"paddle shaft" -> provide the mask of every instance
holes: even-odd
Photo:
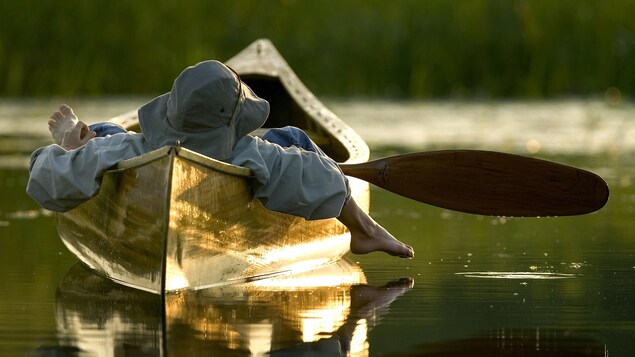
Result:
[[[548,161],[522,156],[497,152],[474,150],[446,150],[414,153],[394,156],[357,164],[339,164],[345,175],[353,176],[400,195],[425,203],[452,210],[483,215],[532,217],[577,215],[593,212],[604,206],[608,199],[609,191],[607,184],[601,177],[588,171]]]

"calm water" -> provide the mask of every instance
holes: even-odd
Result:
[[[24,194],[28,156],[35,147],[48,143],[45,121],[59,101],[4,100],[0,102],[0,234],[0,275],[5,286],[0,290],[0,356],[154,356],[163,351],[170,355],[333,355],[340,347],[349,350],[351,355],[392,356],[607,356],[630,356],[635,354],[635,219],[635,107],[629,105],[609,106],[600,101],[576,101],[504,103],[472,103],[450,102],[415,103],[330,101],[329,105],[370,143],[374,157],[404,151],[456,148],[488,149],[532,155],[590,169],[605,177],[612,190],[608,205],[597,213],[577,217],[538,219],[505,219],[462,214],[420,204],[374,189],[371,195],[371,215],[402,240],[414,246],[418,255],[412,260],[401,260],[380,255],[356,256],[331,268],[301,276],[197,293],[167,296],[164,303],[156,296],[119,286],[89,272],[66,249],[56,235],[54,216],[42,210]],[[69,101],[86,121],[102,120],[140,105],[145,98]]]

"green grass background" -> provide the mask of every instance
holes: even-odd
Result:
[[[168,91],[176,75],[187,66],[206,59],[227,59],[257,38],[270,38],[309,87],[319,95],[406,98],[456,97],[461,98],[538,98],[569,96],[602,95],[607,91],[630,97],[635,89],[635,0],[397,0],[393,1],[331,0],[234,0],[150,1],[76,0],[62,1],[40,0],[7,0],[0,2],[0,96],[101,95],[152,94]]]

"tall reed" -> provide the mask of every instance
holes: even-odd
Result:
[[[612,92],[631,96],[635,89],[635,39],[635,0],[463,0],[459,1],[425,0],[374,1],[370,0],[294,0],[260,1],[215,0],[119,1],[104,0],[82,1],[21,0],[0,2],[0,96],[152,94],[169,90],[173,79],[184,67],[206,59],[226,59],[257,38],[270,38],[310,88],[320,95],[429,98],[454,96],[487,98],[510,97],[544,97],[570,95],[596,95],[611,88]]]

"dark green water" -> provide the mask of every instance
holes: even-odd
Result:
[[[37,207],[23,192],[27,179],[26,158],[31,149],[46,142],[45,130],[31,130],[51,108],[48,103],[18,106],[3,103],[0,119],[3,127],[0,154],[0,276],[4,285],[0,292],[0,356],[94,355],[102,356],[179,355],[257,355],[271,350],[273,355],[296,355],[332,351],[334,340],[350,347],[351,355],[392,356],[514,356],[629,356],[635,354],[635,222],[635,167],[628,140],[606,135],[605,150],[565,152],[543,150],[538,156],[593,170],[607,179],[612,195],[606,207],[597,213],[577,217],[529,219],[485,217],[456,213],[416,203],[380,190],[372,190],[370,214],[398,237],[416,248],[416,259],[404,261],[379,254],[349,257],[356,268],[349,268],[367,281],[303,289],[281,285],[277,288],[245,288],[246,293],[222,291],[169,297],[165,315],[159,298],[105,281],[79,265],[57,237],[53,216]],[[629,133],[629,119],[620,119],[618,129],[606,129],[616,113],[601,114],[593,125],[594,132]],[[372,146],[373,156],[380,156],[404,149],[383,144]],[[502,128],[495,129],[501,118],[493,118],[489,133],[497,131],[503,142],[515,139]],[[352,114],[360,112],[354,105],[338,102],[333,105],[338,113]],[[472,128],[483,126],[465,114],[475,109],[466,106],[461,120]],[[460,116],[455,106],[422,104]],[[407,148],[419,150],[447,145],[428,141],[426,145]],[[540,138],[543,148],[550,148],[552,135]],[[494,148],[498,142],[483,140],[480,147]],[[6,123],[14,117],[25,118],[18,126]],[[110,104],[113,114],[129,109]],[[515,136],[528,128],[517,122]],[[353,127],[363,127],[363,121],[352,119]],[[429,119],[428,128],[440,128]],[[421,123],[416,117],[411,124]]]

